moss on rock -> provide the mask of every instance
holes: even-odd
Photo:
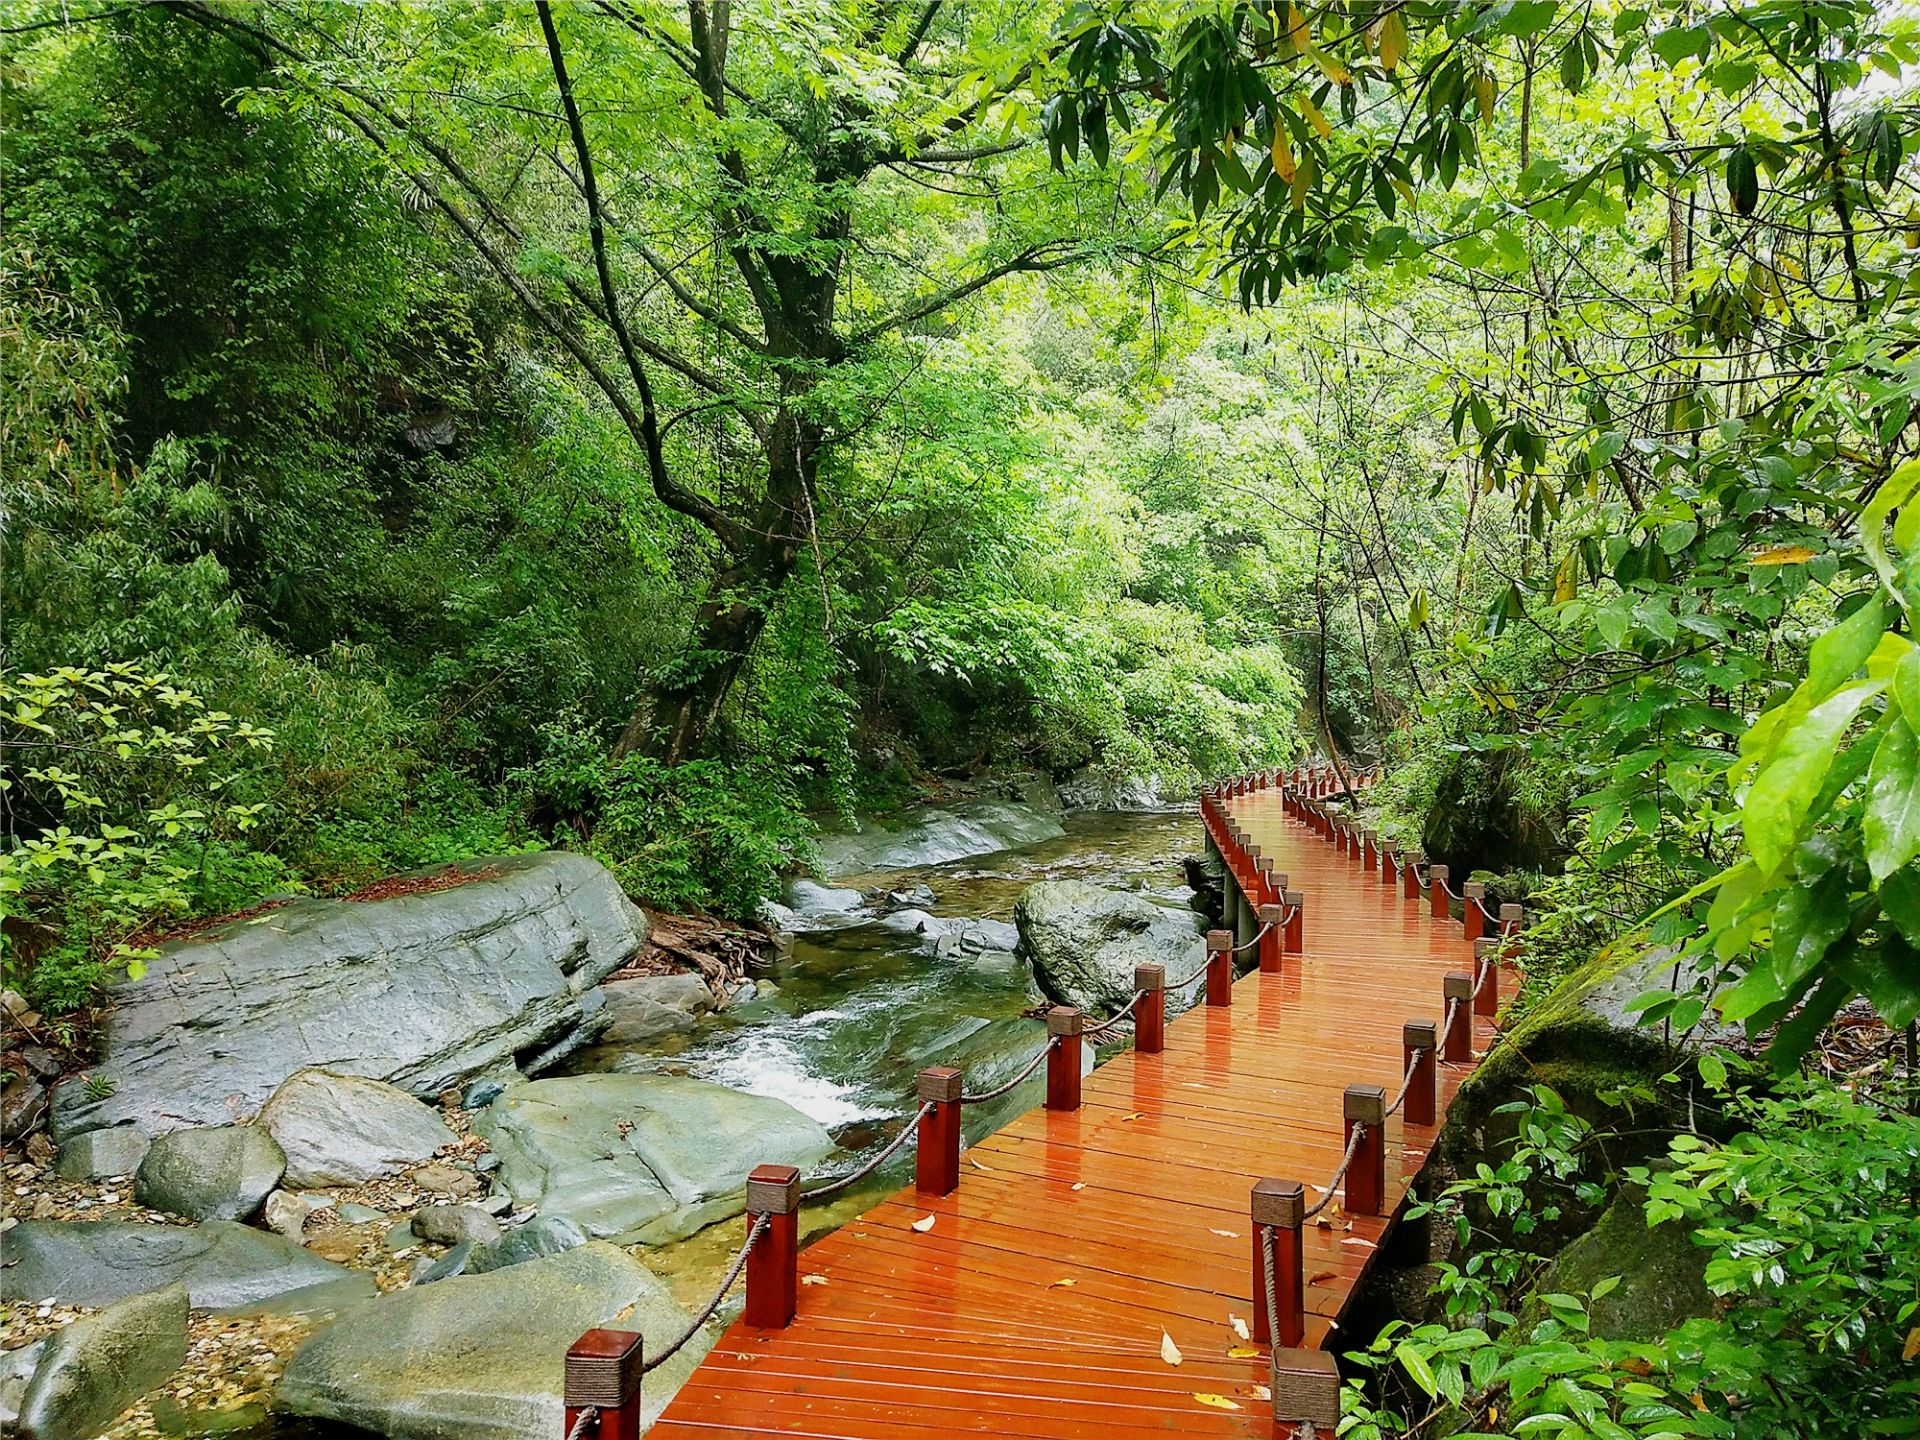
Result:
[[[1542,1275],[1535,1293],[1584,1296],[1605,1279],[1618,1276],[1618,1284],[1588,1306],[1593,1335],[1601,1339],[1639,1341],[1654,1339],[1688,1319],[1712,1314],[1718,1304],[1703,1279],[1709,1252],[1695,1244],[1678,1224],[1647,1225],[1644,1192],[1637,1187],[1625,1187],[1591,1230],[1565,1247]],[[1537,1298],[1529,1301],[1516,1323],[1527,1329],[1547,1316],[1545,1307]]]

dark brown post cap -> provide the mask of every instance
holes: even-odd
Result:
[[[1148,991],[1164,990],[1166,986],[1166,975],[1165,966],[1160,963],[1144,963],[1136,966],[1134,974],[1135,990]]]
[[[1046,1017],[1047,1028],[1049,1036],[1076,1037],[1083,1033],[1085,1026],[1085,1016],[1079,1008],[1065,1006],[1055,1006],[1049,1010]]]
[[[1500,921],[1503,926],[1511,924],[1517,927],[1525,926],[1525,908],[1523,904],[1508,902],[1500,906],[1499,915]]]
[[[1386,1097],[1384,1087],[1369,1085],[1349,1085],[1343,1095],[1343,1117],[1347,1120],[1354,1121],[1377,1127],[1384,1124]]]
[[[636,1397],[642,1380],[643,1338],[638,1332],[598,1328],[584,1332],[565,1355],[563,1388],[564,1404],[572,1408],[618,1409]]]
[[[1409,1049],[1423,1049],[1431,1051],[1436,1047],[1438,1039],[1438,1027],[1436,1021],[1408,1021],[1403,1027],[1403,1046]]]
[[[1487,887],[1484,882],[1467,881],[1462,885],[1462,894],[1467,899],[1484,899]]]
[[[1253,1224],[1292,1229],[1299,1229],[1304,1221],[1304,1188],[1301,1182],[1275,1179],[1262,1179],[1253,1185],[1251,1195],[1251,1219]]]
[[[1428,867],[1429,879],[1444,882],[1450,878],[1450,868],[1444,863],[1436,862]]]
[[[933,1066],[921,1070],[917,1078],[917,1097],[923,1102],[953,1103],[960,1100],[963,1086],[963,1072],[957,1068],[942,1066]]]
[[[1216,929],[1207,931],[1206,946],[1208,953],[1232,950],[1234,945],[1233,935],[1231,931],[1223,929]]]
[[[1474,942],[1474,953],[1476,961],[1484,961],[1490,954],[1497,953],[1500,943],[1497,939],[1489,937],[1481,937]]]
[[[1473,977],[1465,972],[1452,972],[1445,975],[1443,982],[1443,998],[1450,1000],[1465,1000],[1471,998],[1473,986]]]
[[[1276,904],[1262,904],[1257,911],[1257,918],[1262,925],[1275,925],[1283,923],[1286,917],[1285,906]]]
[[[1285,890],[1283,897],[1284,903],[1295,908],[1303,905],[1303,892],[1296,890]]]
[[[1325,1350],[1285,1347],[1274,1352],[1270,1373],[1274,1422],[1278,1425],[1296,1426],[1310,1424],[1331,1434],[1340,1417],[1340,1381],[1334,1355]]]
[[[800,1171],[791,1165],[766,1164],[758,1166],[749,1174],[746,1185],[746,1211],[750,1214],[782,1215],[792,1213],[798,1209],[800,1197]]]

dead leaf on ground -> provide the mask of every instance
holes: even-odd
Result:
[[[1163,1331],[1160,1353],[1162,1360],[1170,1366],[1180,1366],[1183,1361],[1183,1355],[1169,1334]]]
[[[1252,1398],[1262,1401],[1270,1401],[1273,1395],[1269,1386],[1262,1384],[1256,1384],[1249,1388]]]
[[[1086,1188],[1086,1182],[1082,1181],[1080,1182],[1074,1182],[1070,1187],[1071,1190],[1077,1192]]]
[[[1246,1320],[1236,1315],[1229,1314],[1228,1320],[1230,1326],[1238,1338],[1242,1340],[1250,1340],[1250,1329]]]
[[[1257,1358],[1264,1353],[1260,1348],[1251,1346],[1235,1346],[1226,1351],[1229,1358],[1238,1359]]]
[[[1210,1228],[1210,1233],[1223,1238],[1240,1238],[1240,1232],[1228,1229]]]
[[[1216,1394],[1201,1392],[1194,1392],[1193,1397],[1199,1403],[1213,1408],[1227,1410],[1238,1410],[1242,1408],[1238,1403],[1226,1397]]]
[[[911,1223],[911,1228],[917,1232],[926,1233],[934,1227],[937,1217],[933,1215],[928,1215]]]
[[[818,1274],[809,1274],[801,1277],[801,1284],[808,1286],[824,1285],[829,1283],[826,1276]]]
[[[1072,1287],[1077,1283],[1075,1278],[1071,1277],[1064,1277],[1051,1283],[1049,1288]]]
[[[968,1158],[971,1164],[978,1170],[989,1173],[993,1173],[992,1167],[987,1166],[969,1153]]]

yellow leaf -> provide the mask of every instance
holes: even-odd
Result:
[[[1315,168],[1310,155],[1307,161],[1299,165],[1290,179],[1290,204],[1293,211],[1297,213],[1303,212],[1306,198],[1311,189],[1315,173]]]
[[[1920,1353],[1920,1327],[1915,1327],[1908,1332],[1902,1350],[1902,1360],[1910,1362]]]
[[[1051,1283],[1050,1288],[1072,1287],[1076,1285],[1076,1280],[1072,1277],[1064,1277]]]
[[[1258,1357],[1263,1353],[1259,1348],[1250,1346],[1235,1346],[1228,1349],[1227,1353],[1229,1358],[1241,1359]]]
[[[1578,591],[1579,551],[1569,549],[1556,567],[1554,597],[1555,604],[1564,603],[1573,599]]]
[[[1182,1354],[1168,1333],[1163,1330],[1163,1334],[1160,1349],[1160,1356],[1165,1363],[1171,1366],[1178,1366],[1182,1364],[1183,1358]]]
[[[1417,204],[1417,195],[1410,183],[1398,177],[1390,177],[1390,183],[1393,188],[1407,204],[1412,205]]]
[[[1308,95],[1303,91],[1298,97],[1302,113],[1312,127],[1323,139],[1332,137],[1332,127],[1326,116]]]
[[[1750,559],[1750,563],[1756,566],[1775,566],[1804,563],[1814,557],[1815,552],[1808,547],[1796,545],[1770,547],[1757,552]]]
[[[1378,52],[1382,67],[1390,76],[1407,52],[1408,37],[1404,21],[1398,10],[1390,10],[1381,21]]]
[[[969,1153],[968,1158],[970,1162],[976,1169],[989,1173],[993,1173],[992,1168],[985,1165]]]
[[[1120,1117],[1122,1122],[1129,1122],[1141,1119],[1146,1117],[1144,1112],[1131,1112]]]
[[[1306,18],[1297,5],[1289,4],[1287,12],[1287,37],[1296,47],[1304,49],[1311,43],[1311,35]]]
[[[1273,135],[1270,151],[1274,173],[1285,182],[1292,182],[1296,172],[1296,165],[1288,139],[1285,123],[1276,117],[1274,124]]]
[[[1193,1397],[1199,1403],[1213,1408],[1227,1410],[1238,1410],[1242,1408],[1238,1403],[1226,1397],[1216,1394],[1201,1392],[1194,1392]]]
[[[1482,123],[1491,123],[1494,114],[1495,86],[1490,72],[1481,71],[1476,79],[1476,89],[1479,115]]]
[[[911,1228],[917,1232],[926,1233],[934,1227],[937,1216],[929,1215],[911,1223]]]
[[[1336,58],[1322,50],[1314,49],[1312,55],[1321,70],[1333,83],[1344,87],[1352,84],[1352,76],[1349,70]]]

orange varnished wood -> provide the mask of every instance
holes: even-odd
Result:
[[[1231,1320],[1253,1317],[1248,1191],[1258,1178],[1300,1180],[1316,1200],[1344,1149],[1343,1092],[1356,1083],[1398,1093],[1404,1072],[1403,1024],[1442,1018],[1442,977],[1474,966],[1460,922],[1433,918],[1425,896],[1409,897],[1284,810],[1271,788],[1225,799],[1225,810],[1304,898],[1304,952],[1236,983],[1231,1006],[1200,1006],[1168,1021],[1161,1054],[1123,1053],[1085,1079],[1079,1108],[1030,1111],[966,1152],[951,1194],[898,1193],[802,1251],[798,1319],[782,1331],[733,1325],[664,1412],[655,1432],[669,1440],[741,1435],[922,1440],[957,1434],[1030,1437],[1271,1436],[1264,1356],[1246,1355]],[[1384,1214],[1346,1217],[1338,1204],[1302,1234],[1306,1345],[1323,1343],[1358,1287],[1435,1134],[1393,1116],[1384,1130]],[[1439,1118],[1472,1065],[1435,1067]],[[1475,1056],[1493,1039],[1492,1017],[1472,1017]],[[1160,1356],[1163,1331],[1184,1354],[1177,1368]],[[1223,1395],[1241,1407],[1225,1411],[1198,1402],[1196,1394]]]

